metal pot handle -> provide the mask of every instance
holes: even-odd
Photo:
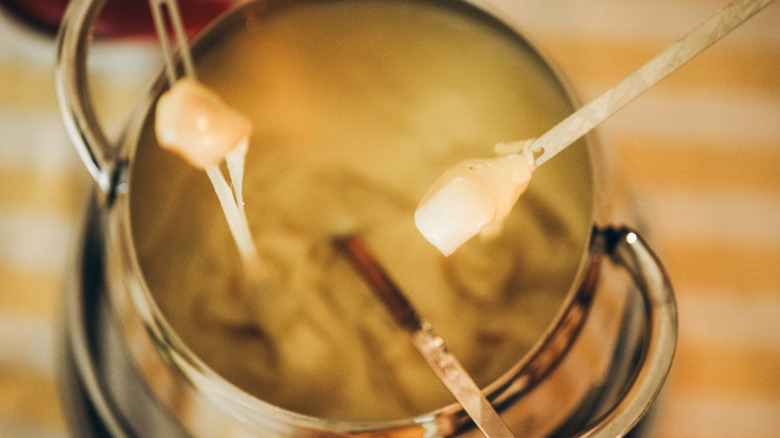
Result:
[[[603,239],[600,246],[606,255],[616,264],[625,268],[632,277],[637,288],[641,291],[645,305],[646,321],[645,325],[644,356],[639,369],[620,400],[594,424],[578,435],[580,437],[597,438],[609,438],[622,437],[635,426],[648,410],[660,391],[671,366],[677,339],[677,311],[673,291],[667,275],[659,259],[637,232],[627,228],[614,229],[610,228],[595,232],[596,239]]]
[[[57,38],[55,66],[55,84],[58,102],[67,132],[81,159],[103,194],[107,194],[112,189],[118,153],[118,149],[110,143],[95,115],[87,84],[86,64],[88,48],[92,33],[92,26],[106,0],[72,0],[66,9]]]

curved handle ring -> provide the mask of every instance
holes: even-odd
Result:
[[[627,228],[596,231],[596,238],[604,240],[600,243],[605,255],[618,265],[624,267],[632,277],[642,294],[645,306],[646,332],[644,343],[644,355],[641,365],[620,401],[596,423],[578,435],[579,437],[596,438],[607,438],[621,437],[630,431],[649,409],[662,387],[671,366],[677,341],[677,311],[673,291],[667,275],[660,261],[639,234]]]
[[[55,66],[55,84],[58,102],[66,130],[80,157],[103,194],[109,193],[113,184],[113,175],[116,162],[117,150],[109,141],[95,115],[88,89],[86,65],[88,47],[92,33],[92,26],[106,0],[75,0],[70,2],[65,12],[57,38]]]

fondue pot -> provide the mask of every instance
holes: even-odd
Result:
[[[154,103],[168,85],[163,74],[151,87],[141,108],[129,122],[120,142],[110,142],[99,124],[88,91],[87,57],[91,31],[103,5],[103,1],[71,1],[58,37],[56,82],[61,111],[72,142],[95,181],[94,195],[85,212],[83,243],[64,307],[63,392],[70,425],[74,436],[200,436],[271,437],[386,436],[397,437],[482,436],[458,403],[445,404],[414,416],[385,420],[347,420],[319,417],[272,403],[232,383],[187,344],[159,303],[138,243],[144,240],[144,219],[161,213],[167,200],[186,195],[164,187],[171,176],[148,144]],[[591,135],[566,150],[539,170],[533,181],[543,192],[548,182],[576,191],[584,206],[576,206],[581,236],[570,280],[553,318],[528,351],[498,377],[483,386],[483,392],[517,437],[570,436],[613,437],[648,433],[656,399],[670,370],[676,342],[676,308],[671,285],[658,258],[650,249],[639,226],[635,198],[604,144]],[[354,7],[396,5],[432,11],[488,30],[529,55],[535,67],[563,97],[569,111],[577,105],[560,76],[517,28],[484,4],[453,0],[264,0],[241,4],[217,20],[192,43],[197,70],[218,57],[222,39],[239,29],[263,28],[263,20],[289,16],[287,12],[323,8],[357,11]],[[416,50],[407,41],[423,41],[429,36],[422,32],[400,45],[402,54]],[[246,187],[248,209],[253,186]],[[434,86],[425,85],[410,100]],[[452,40],[454,48],[465,42]],[[453,99],[440,105],[455,105]],[[279,173],[279,180],[291,174]]]

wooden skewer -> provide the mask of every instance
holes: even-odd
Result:
[[[364,277],[397,324],[407,333],[414,347],[471,418],[484,435],[489,438],[510,438],[515,437],[508,427],[455,356],[448,351],[442,338],[435,335],[430,324],[420,315],[376,260],[360,238],[354,235],[345,235],[335,239],[336,246],[347,255],[360,274]]]

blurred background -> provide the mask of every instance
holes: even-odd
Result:
[[[600,129],[639,191],[675,289],[680,313],[679,345],[656,429],[657,437],[780,437],[780,5],[775,3],[606,122]],[[67,433],[57,388],[57,351],[60,304],[78,245],[84,200],[92,182],[78,160],[61,123],[54,90],[53,67],[55,52],[54,34],[64,1],[0,1],[0,160],[0,437],[66,437]],[[593,99],[728,2],[719,0],[494,0],[563,71],[582,99]],[[117,133],[131,109],[135,97],[157,71],[161,63],[153,40],[126,35],[144,33],[145,1],[124,1],[141,14],[119,9],[100,31],[91,62],[93,95],[110,132]],[[189,22],[196,26],[225,5],[220,1],[194,10]]]

